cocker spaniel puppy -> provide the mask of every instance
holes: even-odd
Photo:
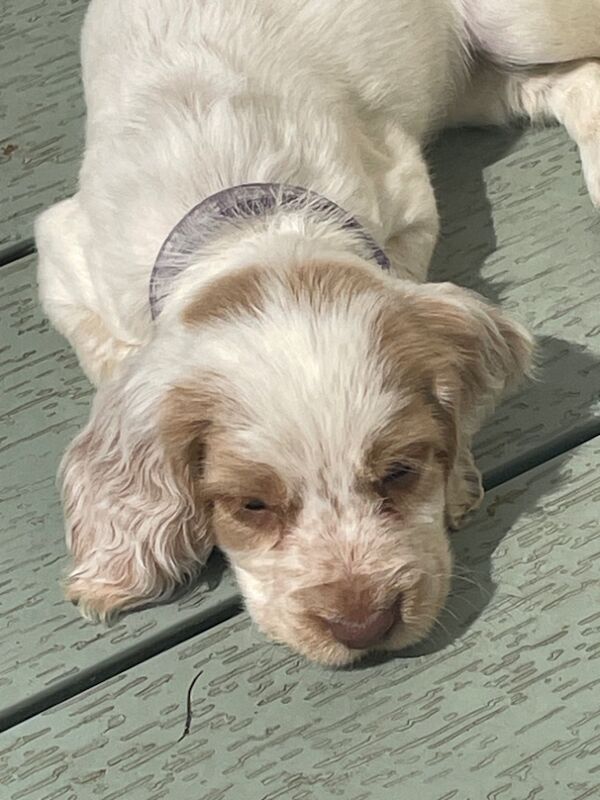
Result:
[[[525,330],[483,299],[454,285],[424,283],[439,224],[421,145],[442,125],[463,122],[504,123],[517,116],[561,120],[578,144],[592,200],[600,202],[600,66],[590,58],[600,56],[600,3],[595,0],[302,0],[204,0],[92,0],[83,32],[83,72],[88,112],[86,149],[77,194],[41,214],[36,229],[42,302],[53,323],[73,344],[83,368],[98,388],[89,423],[67,450],[62,469],[67,536],[74,562],[67,590],[86,616],[101,617],[164,598],[198,571],[216,544],[228,555],[250,613],[264,632],[314,659],[330,665],[348,664],[370,649],[397,649],[425,636],[445,602],[452,566],[446,532],[481,500],[481,482],[470,451],[472,436],[499,396],[528,369],[532,342]]]

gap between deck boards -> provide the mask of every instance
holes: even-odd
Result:
[[[36,249],[34,240],[30,238],[23,241],[0,250],[0,268],[10,264],[34,253]]]
[[[127,649],[119,656],[100,663],[93,668],[84,669],[75,675],[70,683],[47,688],[19,703],[0,711],[0,733],[9,729],[115,676],[151,658],[240,614],[243,609],[239,597],[224,603],[210,618],[200,621],[188,620],[166,632],[149,639],[141,645]],[[488,471],[484,476],[484,485],[487,492],[518,476],[595,438],[600,435],[600,419],[589,421],[580,427],[541,445],[497,468]],[[0,251],[0,267],[8,265],[35,252],[35,242],[29,239]]]

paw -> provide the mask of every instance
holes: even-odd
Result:
[[[584,178],[592,203],[596,208],[600,209],[600,129],[596,136],[592,137],[587,141],[580,143],[580,153]]]
[[[455,467],[448,481],[446,511],[446,523],[449,531],[457,531],[463,523],[465,518],[471,511],[476,509],[480,506],[484,496],[481,474],[473,462],[472,456],[469,454]]]

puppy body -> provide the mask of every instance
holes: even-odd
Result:
[[[104,0],[91,4],[83,34],[83,72],[88,110],[86,151],[77,195],[40,218],[37,229],[43,302],[55,324],[70,338],[81,339],[82,363],[95,382],[121,357],[147,340],[150,333],[147,293],[149,274],[159,248],[171,228],[195,203],[223,188],[252,181],[292,183],[319,191],[356,216],[382,244],[408,226],[424,226],[421,234],[429,251],[436,235],[435,207],[418,144],[444,117],[450,99],[466,77],[461,20],[450,4],[444,0],[331,3],[263,2],[193,3],[182,0],[139,0],[135,3]],[[90,328],[98,323],[98,338],[113,338],[112,347],[88,354]],[[414,272],[424,280],[428,253],[415,264],[395,262],[400,274]],[[283,251],[307,240],[301,220],[294,230],[287,230]],[[273,253],[273,236],[266,236],[263,244],[253,243],[253,258]],[[201,283],[212,279],[219,266],[203,264],[194,277]],[[343,242],[325,238],[323,253],[351,251]],[[220,253],[227,269],[237,268],[240,259]],[[79,338],[76,331],[82,323],[86,332]]]
[[[527,368],[531,342],[526,332],[477,298],[453,286],[422,285],[438,229],[435,202],[420,147],[441,124],[477,117],[500,122],[516,113],[557,117],[566,123],[592,165],[597,142],[584,136],[572,89],[584,83],[597,90],[595,73],[537,77],[474,71],[472,59],[478,41],[493,51],[495,5],[445,0],[246,1],[190,3],[186,0],[98,0],[90,5],[83,36],[83,67],[88,115],[86,149],[78,194],[42,214],[37,224],[41,297],[51,320],[74,345],[83,367],[99,388],[89,424],[67,452],[63,472],[68,538],[75,561],[68,592],[90,616],[101,616],[166,596],[205,560],[215,540],[230,557],[250,610],[269,634],[326,663],[347,663],[372,646],[398,647],[416,640],[430,628],[445,598],[452,567],[444,527],[456,524],[482,494],[469,449],[472,434],[501,392]],[[147,287],[155,258],[170,229],[200,200],[230,186],[250,182],[297,184],[318,192],[349,211],[387,251],[395,274],[385,274],[369,260],[357,235],[326,218],[300,210],[224,225],[178,279],[157,321],[151,323]],[[495,94],[490,107],[480,81],[491,81]]]

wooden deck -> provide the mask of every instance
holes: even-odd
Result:
[[[426,645],[399,658],[346,671],[325,671],[279,647],[263,642],[244,614],[118,675],[9,731],[0,743],[0,782],[7,798],[49,797],[259,799],[344,798],[351,800],[418,797],[424,800],[447,798],[593,798],[600,789],[598,707],[600,636],[598,517],[600,510],[600,479],[594,469],[600,455],[600,442],[590,442],[498,487],[490,494],[477,522],[457,537],[456,546],[461,562],[478,585],[459,581],[441,628]],[[200,670],[202,674],[195,686],[191,732],[182,742],[187,685]]]
[[[478,438],[477,449],[490,491],[482,509],[453,541],[460,571],[442,623],[425,645],[400,657],[339,672],[325,670],[263,640],[240,610],[236,588],[224,564],[216,557],[191,593],[170,604],[129,615],[109,629],[85,623],[61,596],[59,582],[67,559],[54,474],[63,448],[86,417],[92,392],[67,344],[50,327],[37,304],[30,224],[41,208],[73,191],[84,133],[77,47],[85,0],[5,0],[0,11],[0,564],[0,800],[148,800],[190,798],[398,800],[419,793],[421,800],[581,800],[600,796],[600,450],[598,404],[600,381],[600,220],[584,190],[575,148],[561,129],[534,131],[457,131],[446,134],[430,154],[445,228],[431,276],[472,287],[504,306],[539,334],[540,377],[503,405]],[[181,741],[188,685],[198,671],[190,735]]]

